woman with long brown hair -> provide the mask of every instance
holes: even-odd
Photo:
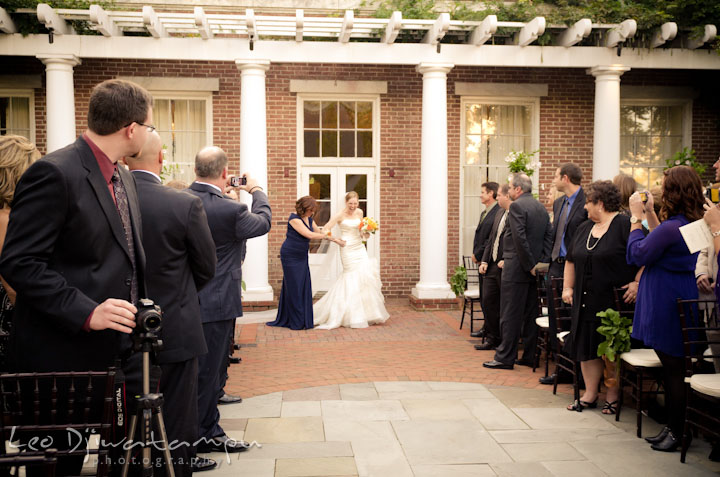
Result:
[[[677,299],[697,299],[698,291],[694,274],[698,253],[690,254],[678,228],[703,217],[704,198],[701,180],[695,170],[687,166],[677,166],[664,171],[660,215],[661,223],[653,209],[653,196],[647,192],[645,204],[638,191],[630,197],[631,227],[627,250],[628,264],[645,267],[640,280],[632,336],[655,350],[663,366],[665,382],[665,400],[669,415],[669,424],[656,437],[646,438],[654,450],[673,451],[680,445],[684,422],[685,398],[683,344],[680,321],[676,303]],[[651,231],[646,237],[641,231],[642,218],[646,218]]]

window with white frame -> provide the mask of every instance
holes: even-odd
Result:
[[[190,184],[195,179],[194,168],[194,159],[197,152],[204,147],[212,143],[211,116],[211,109],[212,103],[210,94],[189,94],[173,93],[163,94],[153,93],[154,98],[153,111],[153,121],[163,141],[165,162],[163,176],[164,181],[177,180]]]
[[[668,101],[636,101],[622,101],[621,110],[621,171],[634,177],[640,188],[649,188],[660,183],[667,160],[684,147],[689,145],[689,129],[691,118],[691,105],[689,101],[678,102]]]
[[[512,150],[531,152],[537,149],[538,139],[537,124],[538,102],[534,100],[499,103],[495,100],[483,100],[465,99],[462,103],[463,110],[462,123],[463,141],[461,175],[461,255],[471,255],[475,230],[484,207],[480,201],[481,184],[490,181],[501,183],[507,182],[509,172],[505,158]]]
[[[34,115],[33,93],[29,92],[25,93],[21,92],[10,92],[0,90],[0,135],[19,135],[27,138],[34,142],[35,140],[33,115]]]
[[[373,158],[373,101],[353,101],[349,100],[341,101],[326,100],[318,101],[304,100],[303,105],[303,126],[304,158],[325,158],[349,160],[357,158]]]

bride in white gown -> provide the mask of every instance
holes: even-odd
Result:
[[[359,207],[358,193],[351,191],[346,196],[346,208],[324,226],[324,230],[329,232],[337,223],[341,231],[341,238],[347,244],[339,250],[343,269],[342,274],[326,294],[314,306],[314,324],[316,329],[333,329],[341,326],[353,328],[363,328],[386,321],[389,315],[384,305],[384,298],[381,291],[382,286],[377,268],[370,262],[359,227],[364,214]]]

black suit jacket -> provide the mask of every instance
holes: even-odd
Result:
[[[158,362],[163,364],[184,361],[206,353],[207,349],[203,333],[198,291],[214,276],[216,264],[215,247],[201,199],[192,195],[163,186],[155,176],[143,171],[132,171],[136,181],[140,208],[143,218],[143,246],[147,255],[146,278],[148,297],[163,309],[163,325],[160,333],[164,347],[158,354]]]
[[[111,330],[85,332],[82,328],[86,320],[96,307],[108,298],[130,299],[132,266],[122,222],[107,185],[90,147],[81,136],[75,143],[50,154],[33,164],[20,179],[15,192],[6,239],[0,261],[0,273],[17,292],[14,320],[12,354],[19,371],[102,370],[113,364],[118,353],[129,345],[128,335]],[[122,167],[117,167],[127,192],[135,245],[139,295],[144,296],[143,275],[145,260],[141,239],[141,223],[134,178]]]
[[[488,238],[491,232],[494,220],[498,213],[498,210],[502,208],[496,203],[486,215],[483,221],[478,223],[475,233],[473,247],[473,254],[477,261],[481,261],[485,249],[488,243]]]
[[[529,271],[538,263],[549,262],[552,243],[552,228],[546,208],[529,193],[524,193],[510,204],[506,227],[509,229],[504,238],[503,249],[503,280],[515,282],[530,282],[535,279]]]
[[[566,249],[572,241],[576,230],[579,225],[588,219],[587,212],[584,208],[585,200],[584,190],[580,188],[571,208],[567,219],[565,223],[565,239],[564,241]],[[556,234],[556,227],[559,222],[560,207],[561,207],[566,197],[560,197],[553,202],[553,229],[552,236],[554,241]]]
[[[502,218],[506,211],[498,206],[499,211],[495,215],[491,230],[481,261],[490,264],[490,263],[497,263],[503,259],[503,240],[508,228],[507,218],[498,244],[497,261],[493,262],[492,257],[492,250],[495,239],[497,238],[499,225]]]
[[[194,182],[188,191],[202,200],[214,242],[217,259],[217,266],[215,276],[199,294],[203,323],[230,320],[242,315],[241,289],[242,275],[242,263],[247,239],[263,235],[269,232],[271,225],[271,211],[266,194],[259,190],[253,193],[252,212],[246,205],[226,196],[211,186]]]

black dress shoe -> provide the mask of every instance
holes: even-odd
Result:
[[[533,362],[528,360],[520,359],[519,360],[515,360],[515,364],[529,367],[533,367]]]
[[[495,350],[497,346],[495,344],[488,342],[477,345],[473,345],[476,350]]]
[[[241,357],[236,357],[232,356],[228,357],[229,364],[238,364],[242,361]]]
[[[673,432],[669,431],[665,438],[661,441],[651,445],[651,449],[666,452],[672,452],[679,448],[681,444],[681,439],[675,436]]]
[[[655,436],[651,437],[646,437],[645,439],[648,443],[653,444],[658,443],[664,440],[670,431],[670,427],[666,426]]]
[[[246,451],[250,446],[249,443],[240,440],[230,439],[227,435],[223,435],[207,440],[203,439],[204,442],[199,443],[197,447],[197,452],[199,453],[222,452],[233,453]]]
[[[191,462],[191,466],[192,472],[199,472],[211,470],[217,467],[217,462],[213,459],[202,457],[194,457]]]
[[[482,363],[484,367],[492,369],[505,369],[512,370],[514,366],[512,365],[514,364],[507,364],[494,360],[486,362]]]
[[[486,335],[485,330],[479,330],[481,331],[473,332],[470,335],[470,336],[476,338],[481,338],[485,336]]]
[[[554,384],[554,380],[556,375],[554,373],[547,376],[541,377],[539,379],[539,383],[541,384],[548,385],[552,385]]]
[[[228,404],[241,403],[243,399],[239,396],[235,396],[226,394],[224,394],[218,399],[218,404]]]

